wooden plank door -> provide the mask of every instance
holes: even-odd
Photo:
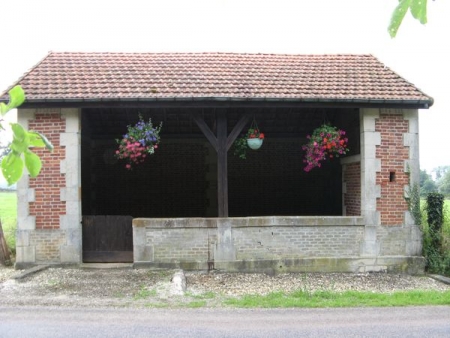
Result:
[[[115,263],[124,262],[133,262],[132,216],[104,215],[88,215],[83,217],[82,226],[83,262]]]

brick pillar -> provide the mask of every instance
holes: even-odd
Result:
[[[28,129],[40,132],[45,135],[54,146],[54,150],[50,152],[44,148],[36,148],[32,150],[41,158],[43,165],[39,177],[29,179],[29,189],[34,192],[34,199],[29,202],[29,213],[35,217],[35,229],[60,229],[60,216],[66,214],[66,202],[61,200],[60,190],[65,186],[65,177],[60,171],[60,161],[64,159],[66,155],[66,151],[65,146],[60,144],[60,134],[64,132],[66,127],[66,120],[61,114],[60,109],[40,109],[34,115],[34,119],[28,121]]]
[[[361,155],[355,155],[342,158],[340,162],[342,166],[342,190],[343,216],[361,216]]]
[[[41,158],[43,164],[40,175],[34,179],[25,174],[18,183],[18,221],[16,246],[17,252],[16,263],[18,267],[28,265],[48,263],[81,263],[81,199],[79,195],[80,169],[79,113],[79,109],[18,109],[18,122],[28,129],[42,132],[54,145],[54,152],[38,148],[33,149]]]
[[[380,213],[382,225],[401,225],[406,223],[405,214],[408,210],[408,205],[405,199],[405,190],[407,190],[409,182],[409,171],[415,171],[417,175],[419,166],[418,157],[418,149],[413,150],[411,155],[410,152],[411,148],[409,143],[414,144],[414,133],[409,133],[410,122],[404,118],[404,110],[396,109],[381,109],[380,114],[375,123],[376,131],[381,134],[381,143],[376,148],[376,157],[381,160],[381,170],[376,175],[376,184],[381,186],[381,195],[377,202],[377,209]],[[410,160],[412,154],[415,160]],[[411,117],[411,111],[407,114]]]
[[[361,246],[361,256],[375,259],[372,267],[366,267],[364,271],[375,271],[388,269],[389,258],[382,264],[382,257],[403,257],[405,265],[414,270],[414,264],[418,264],[418,270],[423,270],[423,258],[417,256],[421,255],[422,238],[419,227],[415,225],[409,213],[405,193],[408,189],[409,176],[412,183],[419,181],[418,117],[418,110],[396,109],[360,109],[361,133],[361,213],[365,221],[364,239]]]

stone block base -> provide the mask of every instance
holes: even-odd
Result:
[[[311,273],[315,272],[336,273],[359,273],[370,272],[403,273],[413,275],[424,275],[425,261],[423,257],[387,257],[367,258],[352,257],[340,258],[308,258],[296,259],[262,260],[226,261],[213,262],[211,265],[206,262],[196,261],[164,262],[142,262],[134,263],[134,268],[167,269],[175,269],[180,268],[184,270],[208,270],[212,269],[227,272],[264,273],[270,274],[287,273]]]

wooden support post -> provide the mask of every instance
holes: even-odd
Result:
[[[198,114],[192,114],[192,117],[200,129],[206,137],[215,150],[218,151],[218,145],[216,136],[214,134],[207,125],[202,117]]]
[[[227,139],[227,149],[228,151],[236,139],[243,129],[245,125],[249,122],[250,118],[250,114],[244,114],[237,123],[231,132]]]
[[[218,211],[219,217],[228,217],[228,203],[227,160],[227,120],[226,113],[222,111],[218,113],[217,120],[217,133],[218,149],[217,153],[218,157]]]
[[[6,265],[10,265],[11,263],[9,251],[4,235],[2,227],[1,220],[0,221],[0,264]]]
[[[213,133],[203,119],[199,114],[191,114],[194,120],[200,129],[217,152],[218,182],[218,217],[228,217],[228,184],[227,161],[227,154],[229,149],[250,118],[250,114],[244,114],[233,129],[228,137],[227,134],[227,118],[226,111],[222,110],[217,113],[217,138]]]

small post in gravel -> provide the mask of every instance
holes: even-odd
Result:
[[[9,249],[6,242],[3,231],[1,220],[0,221],[0,264],[7,266],[11,264]]]

